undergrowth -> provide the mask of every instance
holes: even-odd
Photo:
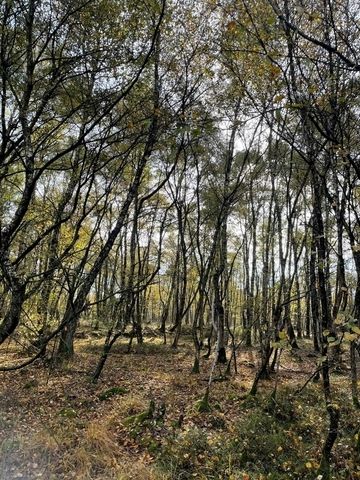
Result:
[[[227,418],[226,428],[217,430],[209,425],[203,428],[193,427],[185,429],[166,441],[158,460],[164,471],[171,464],[171,478],[184,480],[193,478],[238,480],[243,479],[313,479],[322,478],[317,473],[320,461],[322,443],[327,431],[327,419],[320,385],[310,385],[300,394],[296,393],[296,388],[283,387],[275,403],[269,394],[238,402],[238,413],[235,418]],[[360,419],[359,413],[355,411],[348,395],[340,389],[337,393],[343,411],[338,440],[334,449],[332,465],[332,479],[351,479],[360,478],[360,459],[355,448]]]
[[[166,354],[164,348],[150,344],[127,355],[122,344],[113,354],[102,377],[96,386],[88,382],[88,373],[97,356],[78,355],[77,371],[59,370],[48,372],[40,366],[8,376],[2,375],[3,387],[0,397],[0,480],[24,479],[71,480],[185,480],[197,478],[203,480],[278,480],[293,479],[320,480],[318,471],[323,443],[327,435],[328,419],[321,383],[310,382],[304,387],[307,376],[298,377],[289,374],[280,377],[275,398],[273,392],[274,382],[261,382],[256,396],[248,396],[255,370],[249,365],[249,357],[241,357],[241,374],[228,377],[217,371],[208,396],[206,408],[201,408],[211,364],[202,359],[200,375],[191,375],[192,358],[186,348]],[[333,480],[360,480],[360,413],[353,405],[347,375],[332,376],[332,400],[339,405],[340,421],[338,436],[332,452],[331,474]],[[310,360],[306,368],[312,369]]]

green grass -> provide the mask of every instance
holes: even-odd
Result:
[[[238,415],[226,421],[226,429],[215,429],[205,422],[205,428],[192,427],[174,435],[165,445],[158,461],[162,468],[171,465],[173,478],[182,479],[200,478],[209,480],[216,479],[253,479],[269,478],[279,480],[292,479],[316,479],[321,456],[321,446],[327,432],[327,416],[322,395],[321,386],[311,384],[300,394],[296,393],[296,388],[282,387],[275,404],[268,393],[243,402],[238,402]],[[357,466],[360,457],[355,450],[357,429],[360,421],[359,413],[355,411],[348,395],[343,390],[336,393],[341,403],[342,415],[338,439],[335,446],[332,464],[332,479],[344,479],[360,478],[360,471]]]

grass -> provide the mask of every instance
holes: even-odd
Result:
[[[196,477],[209,479],[228,478],[235,479],[252,478],[291,479],[313,479],[317,476],[316,471],[319,466],[322,441],[326,430],[326,411],[323,406],[321,387],[310,386],[308,392],[298,396],[294,387],[285,389],[273,411],[269,411],[269,395],[261,395],[253,400],[251,406],[248,402],[238,403],[238,415],[226,420],[226,428],[215,429],[209,422],[206,428],[191,428],[178,434],[168,442],[159,460],[164,465],[173,464],[173,478],[189,479]],[[355,436],[360,418],[358,413],[353,410],[351,400],[342,392],[343,415],[339,440],[334,450],[332,469],[332,478],[341,479],[360,478],[359,458],[355,451]]]
[[[181,480],[198,478],[205,480],[316,479],[321,456],[322,443],[326,435],[328,419],[320,383],[310,383],[298,394],[316,363],[316,359],[305,357],[301,365],[284,352],[275,402],[272,396],[274,381],[261,382],[256,397],[246,396],[254,378],[254,350],[245,350],[238,355],[239,374],[225,377],[221,369],[217,369],[209,397],[210,408],[204,411],[194,408],[204,395],[212,360],[201,359],[199,375],[191,375],[193,356],[188,345],[175,351],[152,341],[127,353],[127,345],[119,343],[110,358],[97,385],[89,383],[88,378],[97,361],[100,341],[91,339],[91,344],[81,340],[72,369],[47,369],[39,362],[24,370],[0,374],[3,387],[0,396],[0,480],[24,479],[69,480]],[[360,477],[360,456],[357,450],[360,416],[351,401],[348,374],[332,376],[332,394],[341,411],[339,436],[333,450],[331,473],[333,479],[353,480]],[[151,400],[155,407],[153,413],[141,422],[125,424],[123,420],[148,410]]]

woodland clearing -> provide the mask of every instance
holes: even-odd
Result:
[[[121,340],[114,347],[99,381],[94,385],[90,380],[101,351],[103,340],[88,333],[76,341],[76,354],[71,365],[53,368],[40,359],[24,369],[1,373],[0,416],[0,479],[93,480],[124,480],[227,479],[234,480],[303,478],[316,480],[322,444],[327,432],[327,418],[321,383],[306,382],[318,366],[310,341],[300,340],[301,348],[295,353],[285,349],[282,354],[277,379],[275,372],[269,381],[262,381],[255,397],[247,396],[256,373],[258,350],[249,348],[237,351],[237,372],[226,375],[224,366],[216,366],[210,392],[210,411],[203,412],[197,407],[206,390],[213,359],[201,358],[201,374],[191,374],[193,351],[191,343],[183,343],[176,349],[172,349],[156,337],[146,338],[143,345],[134,345],[128,353],[128,339]],[[341,371],[331,372],[333,396],[340,409],[340,427],[332,458],[332,479],[360,479],[360,456],[357,450],[360,415],[351,402],[350,381],[345,358]],[[28,355],[11,340],[2,346],[1,365],[14,365],[22,362]],[[152,414],[140,419],[136,416],[148,409],[152,400],[154,407]],[[276,397],[273,401],[274,386],[277,382]]]

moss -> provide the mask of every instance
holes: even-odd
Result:
[[[74,409],[64,407],[66,408],[62,408],[59,412],[59,415],[69,418],[73,418],[77,417],[77,413]]]
[[[209,412],[212,410],[209,401],[209,388],[207,388],[205,393],[203,397],[195,403],[193,410],[196,412],[200,413]]]
[[[114,387],[110,388],[101,393],[98,397],[100,401],[102,401],[106,400],[111,397],[115,395],[123,395],[127,393],[127,392],[124,388],[120,387]]]
[[[196,357],[194,361],[194,363],[191,373],[194,374],[198,374],[200,373],[200,369],[199,358]]]
[[[128,425],[137,424],[143,423],[145,420],[152,419],[155,409],[155,403],[152,399],[150,402],[149,408],[143,412],[139,414],[128,417],[123,420],[124,425]]]

